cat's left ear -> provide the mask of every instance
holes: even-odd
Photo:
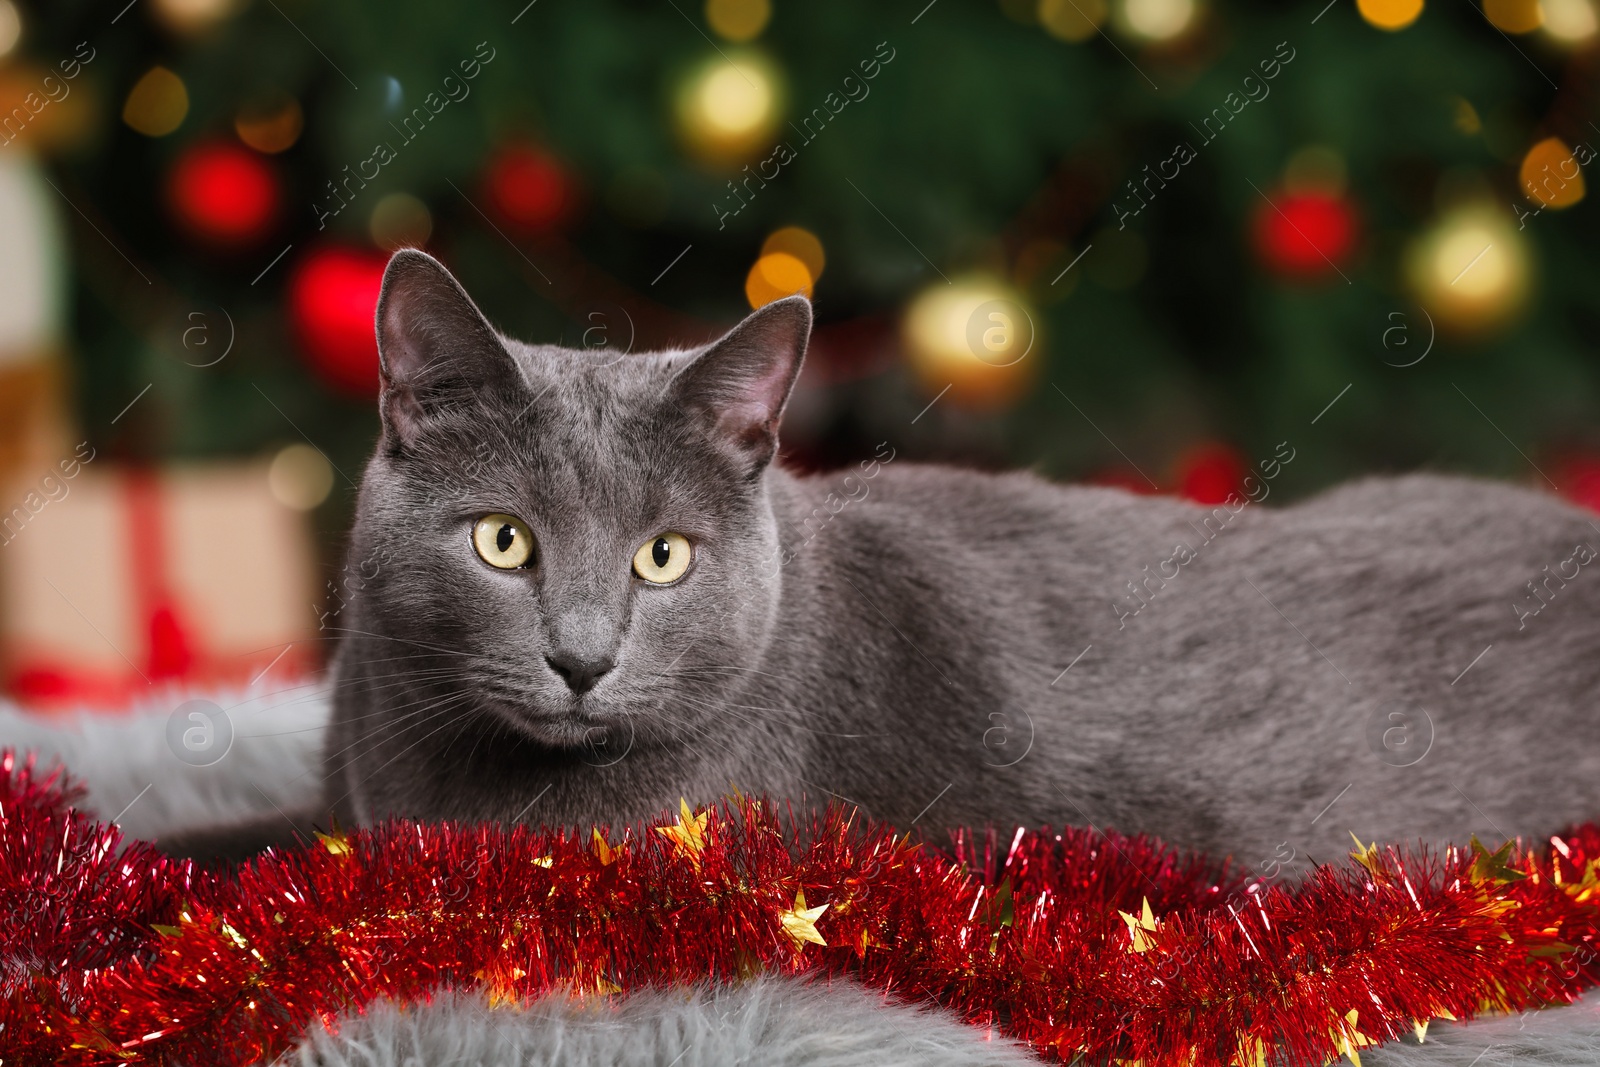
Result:
[[[492,326],[451,273],[435,259],[417,249],[403,249],[390,258],[375,313],[382,385],[380,408],[385,436],[391,446],[406,447],[414,443],[429,421],[455,406],[472,404],[481,390],[514,388],[518,380],[516,368]]]
[[[707,419],[720,442],[749,464],[752,474],[760,471],[775,456],[781,416],[800,370],[812,323],[811,304],[805,297],[796,295],[773,302],[753,312],[721,339],[712,344],[676,375],[671,385],[673,401],[686,412],[698,413]]]

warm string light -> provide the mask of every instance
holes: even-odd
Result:
[[[677,101],[678,132],[692,153],[706,162],[724,164],[746,158],[763,149],[770,149],[782,111],[782,91],[774,65],[763,56],[747,50],[725,57],[719,54],[708,59],[680,85]]]
[[[234,124],[235,132],[244,143],[262,153],[273,154],[285,151],[297,142],[303,130],[304,118],[299,102],[286,94],[274,93],[247,102],[238,112]]]
[[[1362,17],[1370,24],[1378,28],[1395,32],[1410,25],[1422,14],[1424,6],[1423,0],[1357,0],[1357,8]]]
[[[1156,43],[1173,41],[1188,31],[1194,23],[1197,13],[1196,0],[1122,0],[1111,9],[1113,24],[1125,35],[1133,39]]]
[[[1526,241],[1501,206],[1472,203],[1451,209],[1413,242],[1406,257],[1407,274],[1420,302],[1446,327],[1467,334],[1499,327],[1512,319],[1526,302],[1531,266]]]
[[[1558,210],[1573,206],[1582,200],[1586,191],[1581,164],[1592,161],[1592,157],[1580,161],[1564,141],[1555,136],[1540,141],[1530,148],[1519,167],[1519,179],[1523,195],[1537,205]]]
[[[707,0],[705,7],[706,21],[713,31],[725,39],[737,43],[744,43],[754,39],[762,33],[770,19],[772,12],[770,0]]]
[[[171,29],[184,33],[195,34],[207,30],[234,13],[242,6],[239,0],[154,0],[153,7],[156,16]]]
[[[1483,13],[1490,23],[1506,33],[1525,34],[1539,28],[1543,20],[1542,4],[1538,0],[1483,0]]]
[[[21,38],[23,28],[20,12],[13,0],[0,0],[0,58],[7,56],[13,51]]]
[[[1600,27],[1593,0],[1541,0],[1540,7],[1541,20],[1544,31],[1552,37],[1565,44],[1575,44],[1592,39]]]
[[[1353,864],[1316,868],[1297,886],[1246,880],[1242,872],[1141,839],[1081,830],[958,836],[947,854],[836,808],[790,828],[775,806],[745,796],[707,811],[683,805],[639,828],[578,834],[492,826],[390,824],[370,831],[321,833],[309,847],[264,855],[239,871],[205,871],[83,817],[77,791],[7,754],[0,758],[0,891],[10,905],[0,917],[0,973],[30,975],[0,988],[0,1027],[17,1062],[100,1064],[200,1062],[226,1067],[272,1060],[318,1020],[388,997],[408,1002],[450,984],[512,1006],[556,990],[601,998],[650,986],[720,980],[764,970],[852,976],[871,987],[924,993],[979,1026],[993,1026],[1061,1059],[1252,1067],[1264,1063],[1311,1067],[1446,1020],[1573,1000],[1597,976],[1592,950],[1600,931],[1600,827],[1582,827],[1537,853],[1472,846],[1421,856],[1358,841]]]
[[[165,67],[157,66],[152,68],[137,81],[126,98],[122,114],[124,122],[139,133],[152,137],[160,137],[172,133],[181,125],[187,115],[190,106],[187,88],[177,75]]]
[[[1104,0],[1038,0],[1034,16],[1047,32],[1058,39],[1075,43],[1087,41],[1099,34],[1108,21],[1121,36],[1138,43],[1158,45],[1175,41],[1187,34],[1196,24],[1199,10],[1196,0],[1114,0],[1109,4]]]
[[[334,473],[330,463],[320,451],[306,443],[295,443],[285,447],[274,456],[267,470],[268,487],[274,499],[285,506],[298,511],[310,511],[324,503],[333,489]]]
[[[1037,329],[1033,315],[1020,294],[1001,281],[984,275],[932,284],[913,300],[905,315],[902,331],[911,366],[924,389],[932,395],[948,390],[956,403],[975,408],[997,408],[1014,400],[1033,382],[1039,361]]]
[[[1075,43],[1086,41],[1096,35],[1107,18],[1106,0],[1040,0],[1037,12],[1038,21],[1051,35],[1063,40]]]
[[[800,227],[790,226],[774,231],[764,243],[759,257],[747,276],[745,289],[747,298],[752,308],[758,308],[781,298],[798,294],[811,297],[825,265],[825,256],[821,243],[814,234]]]
[[[369,233],[375,245],[387,251],[392,251],[404,247],[424,247],[432,233],[433,223],[431,212],[423,201],[409,193],[398,192],[385,195],[375,204],[369,219]]]

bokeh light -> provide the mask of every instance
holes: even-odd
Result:
[[[1570,43],[1582,42],[1594,37],[1600,26],[1600,21],[1597,17],[1593,0],[1542,0],[1540,7],[1541,20],[1545,32],[1563,42]]]
[[[1113,20],[1118,29],[1130,36],[1152,42],[1170,41],[1184,34],[1193,24],[1197,10],[1195,0],[1123,0],[1113,11]]]
[[[1284,188],[1291,193],[1317,192],[1338,195],[1345,191],[1348,178],[1346,161],[1341,153],[1328,145],[1312,144],[1297,150],[1285,163],[1283,183]]]
[[[334,481],[334,473],[328,460],[315,447],[302,443],[295,443],[284,448],[275,455],[268,468],[267,476],[269,491],[278,502],[297,511],[310,511],[322,504],[329,497]]]
[[[182,124],[189,110],[189,96],[183,81],[172,71],[161,65],[150,69],[133,87],[126,98],[122,114],[124,122],[135,131],[150,137],[160,137],[172,133]]]
[[[1525,304],[1531,267],[1527,247],[1502,206],[1473,204],[1450,210],[1412,244],[1407,260],[1408,275],[1421,303],[1444,325],[1465,333],[1491,329],[1511,319]]]
[[[154,0],[153,7],[156,16],[171,29],[185,33],[196,33],[206,30],[237,11],[241,5],[239,0]]]
[[[1393,31],[1402,29],[1412,24],[1422,13],[1424,6],[1423,0],[1357,0],[1358,11],[1369,24],[1381,29]]]
[[[714,32],[725,39],[738,43],[750,41],[759,36],[765,28],[772,14],[770,0],[707,0],[705,7],[706,20]]]
[[[376,245],[388,251],[404,247],[423,247],[432,233],[433,225],[432,215],[425,203],[409,193],[396,192],[383,196],[373,208],[369,221],[369,234]]]
[[[1542,206],[1560,210],[1571,206],[1582,200],[1585,194],[1585,185],[1581,168],[1572,151],[1559,137],[1549,137],[1535,144],[1524,157],[1519,172],[1519,181],[1522,192],[1530,200]]]
[[[212,142],[190,147],[181,154],[169,177],[168,200],[173,213],[190,233],[218,243],[243,243],[261,236],[278,211],[280,196],[278,179],[265,159],[235,144]]]
[[[1536,0],[1483,0],[1483,13],[1493,26],[1505,32],[1519,34],[1531,32],[1541,26],[1542,18],[1541,4]]]
[[[774,253],[785,253],[801,261],[805,266],[813,282],[820,279],[826,262],[825,254],[821,241],[810,231],[798,226],[786,226],[771,233],[763,244],[761,251],[763,256]]]
[[[249,102],[239,110],[234,123],[235,132],[244,143],[263,153],[274,154],[287,150],[297,142],[303,130],[304,116],[298,101],[284,93],[273,93]]]
[[[1082,42],[1096,35],[1107,16],[1107,8],[1104,0],[1040,0],[1037,11],[1038,21],[1051,35],[1069,42]]]
[[[762,254],[747,275],[745,290],[751,308],[758,308],[779,299],[798,294],[812,297],[815,280],[804,261],[783,251]]]
[[[12,0],[0,0],[0,57],[4,57],[13,51],[20,40],[22,32],[22,22],[20,12]]]
[[[679,92],[677,112],[679,131],[692,153],[705,160],[723,163],[743,158],[770,145],[781,113],[781,92],[778,77],[770,62],[755,53],[744,53],[725,59],[719,55],[708,61],[685,81]]]
[[[955,404],[989,410],[1006,405],[1027,389],[1036,375],[1038,339],[1035,318],[1018,292],[996,278],[979,276],[932,284],[910,304],[903,323],[903,339],[912,370],[930,396],[947,390]]]

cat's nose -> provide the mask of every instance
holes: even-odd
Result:
[[[582,695],[591,689],[603,675],[615,666],[614,656],[591,657],[565,650],[559,650],[546,656],[548,664],[566,683],[575,694]]]

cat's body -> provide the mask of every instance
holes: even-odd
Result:
[[[810,319],[791,301],[760,312],[714,348],[614,363],[497,339],[438,266],[413,253],[397,258],[387,290],[385,442],[367,470],[351,565],[369,579],[342,616],[328,798],[357,821],[392,815],[573,825],[627,822],[741,790],[822,802],[835,795],[896,826],[1089,824],[1149,833],[1245,860],[1334,859],[1350,841],[1543,834],[1600,812],[1600,719],[1593,707],[1600,667],[1600,571],[1574,561],[1576,545],[1600,542],[1584,514],[1546,495],[1485,482],[1426,477],[1360,482],[1290,508],[1219,507],[908,464],[887,445],[859,468],[800,479],[766,463]],[[497,572],[467,545],[475,514],[520,515],[540,545],[537,567]],[[695,544],[693,568],[676,584],[652,585],[626,569],[634,545],[679,529]],[[579,691],[570,665],[585,659],[601,666]],[[492,442],[491,455],[466,463],[473,439]]]

